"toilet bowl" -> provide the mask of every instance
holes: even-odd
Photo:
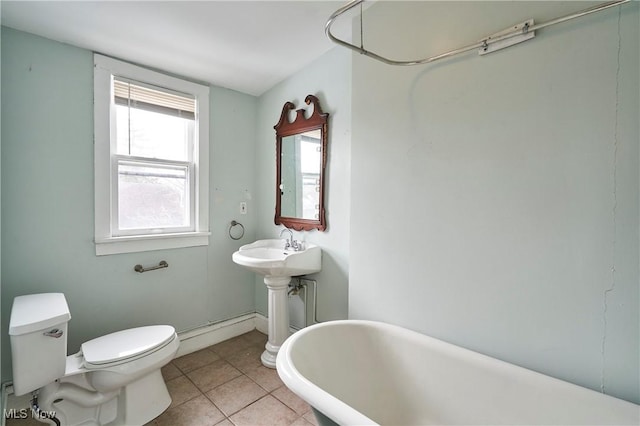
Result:
[[[83,343],[78,353],[67,356],[67,326],[70,316],[66,300],[62,293],[43,293],[16,297],[13,304],[9,329],[12,352],[14,393],[18,396],[32,392],[32,413],[36,419],[50,424],[71,425],[141,425],[150,421],[164,411],[172,402],[159,369],[173,359],[179,347],[179,340],[173,327],[166,325],[147,326],[115,332]]]

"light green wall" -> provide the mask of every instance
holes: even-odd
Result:
[[[253,274],[234,265],[230,255],[241,245],[254,240],[256,211],[253,198],[255,175],[255,153],[257,101],[255,97],[211,86],[210,213],[211,243],[204,247],[96,257],[93,242],[94,229],[93,146],[93,63],[92,52],[3,27],[2,32],[2,243],[2,381],[10,377],[10,357],[7,332],[10,309],[14,296],[39,292],[64,292],[71,310],[69,350],[74,352],[83,341],[123,328],[162,323],[173,325],[179,331],[255,311]],[[242,241],[232,241],[228,235],[229,222],[234,219],[241,221],[247,230]],[[153,265],[164,259],[170,264],[168,269],[142,274],[133,272],[134,264]],[[238,204],[247,200],[249,214],[240,217]]]
[[[638,2],[634,3],[539,31],[534,40],[482,57],[473,52],[442,62],[416,67],[391,67],[356,54],[353,61],[353,113],[349,316],[395,323],[495,357],[639,403],[639,174],[639,63]],[[455,48],[532,17],[541,22],[593,4],[571,2],[379,2],[365,11],[365,45],[371,50],[400,59],[416,59]]]
[[[259,238],[277,238],[283,227],[274,225],[276,183],[275,178],[276,158],[274,125],[278,122],[285,102],[290,101],[296,105],[296,109],[305,108],[304,98],[310,94],[317,96],[324,112],[329,113],[328,160],[325,196],[326,218],[328,226],[325,232],[313,231],[295,232],[295,238],[317,244],[323,249],[322,271],[309,276],[318,282],[318,321],[347,318],[349,243],[351,138],[350,134],[351,118],[351,54],[343,49],[334,48],[301,70],[260,96],[258,103],[258,136],[256,150],[256,170],[259,177],[256,188],[259,215],[257,234]],[[267,314],[267,290],[261,278],[256,277],[256,308],[263,316]],[[310,293],[307,323],[311,325],[311,297]]]
[[[0,115],[0,240],[1,242],[1,223],[2,211],[1,207],[2,203],[1,194],[1,147],[2,121]],[[2,381],[3,371],[4,371],[2,366],[3,354],[2,347],[3,349],[3,341],[0,337],[0,382]],[[1,270],[2,272],[1,246],[2,246],[0,242],[0,303],[1,301],[2,287],[2,277]],[[0,99],[1,97],[1,92],[2,88],[1,81],[1,77],[2,73],[1,68],[1,57],[0,59]],[[0,405],[0,409],[4,410],[4,398]],[[1,303],[0,304],[0,318],[2,318],[2,312]],[[0,50],[1,48],[1,42],[2,36],[0,30]],[[1,115],[1,102],[0,104],[0,113]],[[2,333],[2,329],[0,326],[0,333]]]

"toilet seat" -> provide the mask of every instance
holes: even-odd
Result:
[[[134,360],[145,356],[162,348],[176,338],[175,330],[172,326],[164,325],[157,325],[134,328],[120,331],[96,338],[82,344],[81,349],[84,359],[84,367],[89,370],[94,369],[102,369]]]

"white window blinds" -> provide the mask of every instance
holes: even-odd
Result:
[[[145,86],[130,81],[114,78],[113,88],[114,90],[114,100],[117,105],[122,105],[134,108],[156,112],[188,119],[195,119],[195,101],[194,97]]]

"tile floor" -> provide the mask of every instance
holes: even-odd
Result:
[[[262,366],[260,356],[268,337],[255,330],[245,334],[173,360],[162,371],[173,401],[168,410],[147,425],[159,426],[270,425],[289,425],[302,426],[317,425],[310,406],[294,394],[282,383],[276,371]]]
[[[268,337],[256,330],[190,354],[175,359],[163,368],[162,372],[172,399],[172,405],[161,415],[145,426],[232,426],[285,425],[302,426],[317,425],[310,406],[294,394],[282,383],[276,371],[262,366],[260,357]],[[44,424],[31,419],[19,420],[7,420],[7,425],[22,426],[40,425]]]

